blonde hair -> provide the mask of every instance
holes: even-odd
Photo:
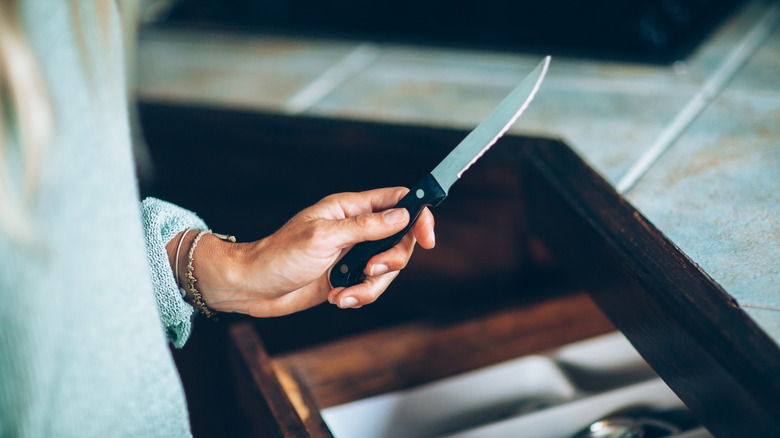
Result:
[[[52,104],[36,59],[22,26],[18,0],[0,0],[0,230],[16,239],[29,240],[32,235],[32,227],[28,219],[28,212],[38,185],[44,156],[52,135],[54,120]],[[14,154],[22,165],[18,172],[13,171],[9,166]]]
[[[54,133],[55,121],[54,106],[36,56],[25,31],[20,13],[19,0],[0,0],[0,234],[5,234],[18,241],[35,242],[34,227],[30,220],[29,212],[41,179],[41,172],[45,157]],[[126,59],[134,53],[127,48],[133,46],[128,39],[134,37],[134,25],[147,1],[92,0],[91,6],[96,11],[97,24],[107,45],[110,37],[109,27],[113,3],[123,22]],[[72,23],[87,77],[91,75],[81,19],[79,0],[69,0]],[[11,169],[11,163],[21,163],[21,169]]]

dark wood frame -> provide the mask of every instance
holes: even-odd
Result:
[[[532,227],[565,265],[573,270],[601,308],[670,387],[716,436],[780,436],[780,351],[777,344],[743,311],[731,296],[604,181],[562,145],[528,149],[530,181],[528,193],[532,203],[542,202],[546,209],[530,210]]]
[[[499,230],[504,225],[498,215],[483,215],[497,205],[511,209],[520,230],[506,250],[512,263],[501,265],[506,256],[487,261],[500,266],[484,277],[470,272],[465,290],[479,283],[496,291],[515,281],[514,272],[541,271],[550,257],[578,283],[561,296],[545,290],[520,302],[518,313],[548,303],[564,304],[577,297],[572,291],[586,290],[602,310],[711,432],[718,436],[780,436],[780,350],[725,291],[560,141],[506,136],[468,175],[436,215],[453,218],[464,215],[472,218],[449,237],[457,247],[470,244],[481,220],[494,223]],[[318,169],[316,164],[344,162],[350,177],[328,181],[322,188],[324,193],[414,182],[465,135],[464,131],[278,115],[142,103],[141,114],[159,173],[165,176],[143,190],[197,210],[215,228],[228,229],[249,239],[267,234],[307,203],[313,202],[311,181],[301,180],[268,162],[297,162],[321,182],[333,169]],[[338,333],[322,340],[291,338],[274,341],[275,328],[303,324],[294,316],[286,321],[241,321],[230,328],[232,367],[242,408],[251,410],[252,431],[284,436],[330,436],[317,411],[323,402],[317,398],[311,370],[301,370],[293,359],[297,355],[317,357],[317,342],[338,343]],[[413,265],[397,281],[397,290],[418,286],[430,291],[429,302],[440,302],[444,297],[424,281],[429,274],[446,272],[449,261],[418,254]],[[257,211],[243,201],[242,187],[264,193],[263,203],[274,206],[261,226],[249,229],[242,219]],[[426,314],[411,312],[379,324],[362,326],[362,330],[392,330],[393,324],[411,325]],[[610,328],[595,312],[583,312],[584,335],[602,333]],[[407,381],[410,385],[487,364],[477,361]],[[368,157],[383,165],[383,171],[349,164],[350,157]],[[573,338],[559,335],[532,347],[542,349]],[[300,400],[290,401],[290,380],[279,375],[291,376]],[[219,153],[239,155],[220,168]],[[454,289],[452,308],[457,308],[459,278],[449,286]],[[384,304],[390,313],[400,311],[389,299]],[[518,204],[501,203],[508,197],[521,198]],[[526,345],[511,354],[533,353]],[[483,357],[488,363],[502,358],[488,354]],[[364,187],[348,187],[355,181],[364,181]],[[375,388],[359,394],[368,396],[380,390]],[[361,343],[360,337],[342,342]],[[282,192],[267,189],[284,185]],[[382,319],[381,311],[371,318]]]

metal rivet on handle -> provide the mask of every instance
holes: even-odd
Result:
[[[420,199],[422,199],[425,195],[425,193],[423,189],[418,189],[416,192],[416,196]]]
[[[344,264],[343,263],[340,267],[340,271],[342,274],[346,274],[348,271],[349,270],[348,265]]]

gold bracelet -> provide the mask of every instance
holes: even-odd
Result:
[[[186,298],[186,292],[184,288],[180,286],[179,271],[179,256],[182,244],[184,241],[186,236],[193,228],[189,228],[185,230],[177,246],[175,257],[175,281],[178,288],[181,294],[182,298]]]
[[[228,236],[214,233],[210,230],[202,230],[194,239],[189,251],[186,276],[189,290],[193,296],[193,302],[207,318],[212,318],[217,314],[208,307],[204,301],[200,292],[195,287],[195,283],[197,280],[194,275],[193,258],[195,249],[202,236],[206,234],[213,234],[223,240],[228,240],[232,242],[236,241],[235,236]]]

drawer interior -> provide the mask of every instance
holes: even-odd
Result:
[[[334,435],[341,438],[378,437],[426,437],[435,436],[484,438],[514,436],[554,437],[575,435],[599,419],[622,416],[638,422],[650,417],[657,427],[665,427],[670,433],[663,436],[677,436],[698,428],[698,422],[620,333],[614,332],[551,350],[507,361],[402,391],[396,391],[322,410],[322,415]]]
[[[357,310],[341,310],[327,304],[287,317],[258,319],[225,314],[216,326],[199,322],[187,348],[174,353],[187,393],[193,426],[199,436],[332,436],[321,413],[359,401],[405,393],[449,381],[470,372],[515,360],[551,362],[572,389],[555,405],[562,410],[590,392],[605,395],[637,385],[665,385],[655,377],[657,372],[709,429],[727,434],[752,423],[757,436],[776,429],[776,388],[765,383],[772,374],[778,351],[713,282],[559,140],[506,136],[453,187],[448,198],[436,211],[437,248],[430,251],[417,250],[410,264],[376,303]],[[434,167],[467,133],[460,130],[264,114],[148,103],[141,105],[141,115],[157,175],[143,184],[142,193],[161,197],[198,212],[213,229],[250,241],[272,233],[294,214],[330,193],[412,184]],[[555,358],[562,347],[612,332],[617,328],[624,333],[654,371],[643,365],[635,374],[620,372],[597,375]],[[745,334],[737,339],[730,335],[735,327]]]

